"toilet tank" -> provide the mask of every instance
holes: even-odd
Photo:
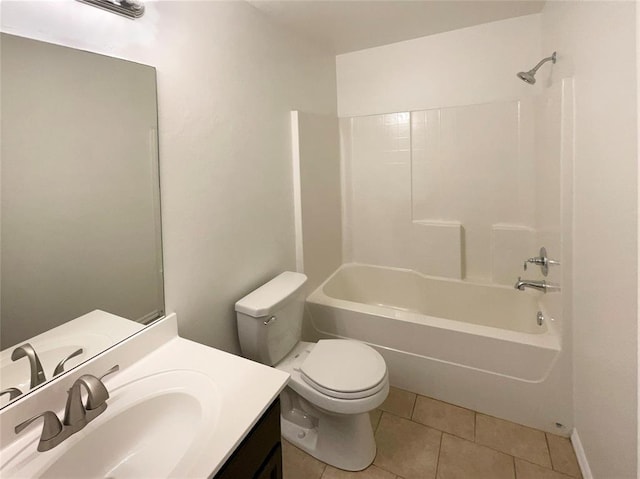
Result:
[[[304,274],[292,272],[284,272],[236,302],[235,307],[236,312],[240,345],[244,357],[272,366],[286,356],[300,340],[304,307],[304,294],[303,287],[307,278]]]

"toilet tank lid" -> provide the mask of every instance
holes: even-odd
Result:
[[[303,286],[307,279],[305,274],[287,271],[282,273],[257,289],[247,295],[235,303],[235,311],[254,317],[262,317],[273,313]]]

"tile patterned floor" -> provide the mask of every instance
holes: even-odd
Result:
[[[374,462],[368,469],[356,473],[343,471],[324,464],[285,441],[283,445],[284,479],[582,479],[570,441],[565,438],[499,419],[392,387],[389,396],[380,408],[370,413],[378,450]]]

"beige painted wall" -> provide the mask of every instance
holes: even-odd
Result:
[[[548,2],[542,14],[543,47],[547,50],[557,50],[559,56],[553,79],[554,83],[573,75],[575,84],[575,139],[573,235],[573,296],[573,344],[574,422],[594,478],[637,478],[637,469],[638,265],[638,131],[636,49],[636,4],[632,2]]]
[[[308,276],[307,289],[310,293],[333,273],[342,263],[341,182],[338,120],[335,116],[311,114],[304,112],[292,112],[294,142],[293,146],[294,152],[293,157],[296,188],[297,232],[297,269]]]
[[[2,30],[150,64],[157,68],[158,78],[160,154],[163,218],[166,300],[167,310],[178,312],[180,335],[233,352],[239,351],[233,305],[236,300],[283,270],[295,268],[295,255],[290,136],[290,110],[336,115],[335,58],[270,24],[262,14],[244,2],[147,2],[147,14],[135,22],[73,1],[55,2],[2,2]]]

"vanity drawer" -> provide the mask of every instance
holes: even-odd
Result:
[[[214,477],[218,479],[282,479],[282,460],[280,424],[280,400],[276,399],[218,473]]]

